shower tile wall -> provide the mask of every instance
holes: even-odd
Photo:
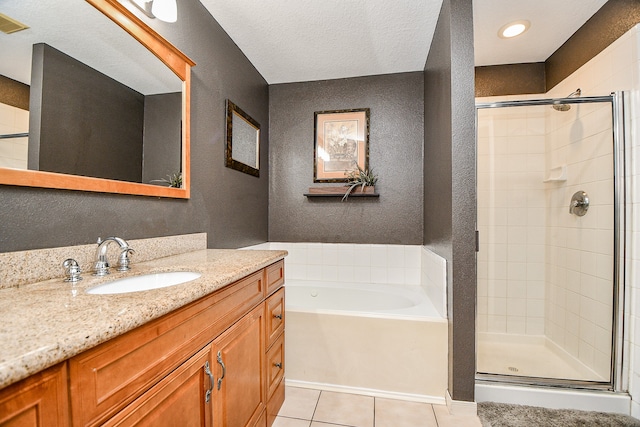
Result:
[[[549,92],[549,97],[563,97],[580,87],[584,96],[606,95],[614,91],[630,90],[630,108],[626,113],[627,138],[626,145],[627,243],[626,248],[627,278],[627,315],[630,319],[624,353],[627,360],[623,375],[632,397],[632,415],[640,419],[640,318],[640,301],[636,296],[640,286],[640,271],[637,267],[640,259],[640,189],[637,178],[640,173],[640,159],[638,155],[640,147],[640,109],[638,103],[638,92],[640,88],[639,69],[640,27],[636,26]],[[606,265],[607,253],[595,253],[588,248],[589,240],[597,239],[600,249],[612,248],[611,234],[607,230],[612,219],[607,218],[607,209],[601,205],[592,218],[583,217],[589,230],[580,255],[580,278],[585,280],[585,288],[591,290],[591,296],[581,298],[578,306],[567,312],[562,330],[562,316],[557,312],[549,313],[550,332],[559,341],[564,333],[567,351],[574,352],[577,344],[581,360],[591,357],[592,348],[596,371],[601,373],[606,368],[602,354],[610,346],[601,330],[611,306],[603,294],[598,295],[605,276],[610,277],[613,273]],[[596,180],[590,184],[594,189],[594,204],[606,204],[609,196],[603,193],[605,187],[611,188],[610,183]],[[585,117],[583,126],[590,126],[598,122]],[[593,165],[598,168],[609,169],[609,162]],[[575,343],[576,327],[580,332],[581,342]],[[577,225],[577,217],[569,219]],[[579,260],[574,256],[574,267]],[[603,154],[594,152],[594,157]],[[575,266],[571,275],[575,276]]]
[[[544,167],[545,133],[545,112],[542,107],[524,108],[479,109],[478,150],[478,226],[480,233],[480,250],[478,254],[478,332],[544,335],[545,217]]]
[[[0,167],[18,168],[27,169],[27,160],[28,138],[23,138],[9,139],[0,139]],[[0,103],[0,135],[18,133],[28,132],[29,116],[29,112],[15,107]]]
[[[632,397],[631,414],[640,419],[640,299],[637,295],[640,291],[640,95],[640,26],[636,26],[598,55],[546,94],[504,97],[499,100],[530,99],[564,97],[581,87],[583,96],[607,95],[613,91],[624,90],[630,91],[630,107],[627,111],[626,172],[627,221],[626,244],[626,314],[630,320],[625,336],[624,353],[626,360],[623,372],[623,389],[628,389]],[[605,350],[604,337],[600,330],[605,315],[604,308],[607,304],[593,292],[593,286],[611,274],[603,264],[610,255],[587,250],[575,251],[576,236],[572,235],[573,242],[563,247],[557,245],[562,238],[556,235],[555,247],[552,240],[547,250],[555,253],[564,252],[572,258],[572,269],[568,264],[564,272],[557,268],[557,264],[548,253],[547,277],[561,277],[564,273],[576,278],[579,270],[580,280],[585,279],[585,286],[592,291],[591,295],[572,302],[572,306],[563,317],[559,303],[567,304],[568,287],[563,290],[553,285],[554,291],[566,294],[564,302],[557,296],[546,304],[545,333],[561,342],[563,334],[569,352],[583,349],[583,357],[594,357]],[[582,219],[589,231],[587,239],[605,239],[602,247],[610,247],[608,225],[609,220],[602,209],[595,209],[596,215],[588,215]],[[563,149],[554,146],[551,135],[548,148],[552,151],[545,157],[547,172],[560,164]],[[549,225],[568,238],[579,219],[566,216],[562,224],[549,219]],[[596,203],[607,200],[608,196],[595,189]],[[558,117],[563,113],[548,110],[546,114],[555,116],[555,120],[564,120],[570,117]],[[565,195],[557,195],[558,200],[564,198],[562,210],[568,210],[568,200]],[[571,167],[568,185],[575,187],[571,180],[577,168]],[[482,326],[481,311],[487,304],[479,301],[479,321]],[[596,179],[591,181],[605,187],[605,181]],[[478,264],[479,274],[483,262],[479,253]],[[496,98],[482,98],[477,102],[485,102]],[[549,132],[553,132],[554,124],[549,122]],[[551,193],[557,184],[548,184]],[[605,367],[601,365],[595,368],[601,372]],[[596,152],[595,158],[601,157],[602,152]],[[608,165],[593,166],[606,169]],[[580,315],[587,321],[580,323]],[[552,292],[552,285],[545,292]],[[588,119],[583,125],[591,125]],[[555,207],[550,206],[549,215]],[[592,314],[588,312],[598,306]],[[575,339],[577,330],[579,341]],[[479,294],[482,287],[479,282]]]
[[[548,183],[546,215],[547,219],[546,240],[547,247],[546,260],[546,335],[555,344],[593,370],[604,380],[609,380],[613,302],[613,228],[614,224],[613,205],[613,156],[611,130],[611,110],[609,104],[590,104],[586,105],[573,105],[569,111],[557,111],[551,108],[547,108],[548,124],[546,162],[549,171],[562,166],[566,167],[566,180]],[[591,204],[586,215],[582,217],[570,214],[568,208],[572,195],[578,191],[587,191]]]

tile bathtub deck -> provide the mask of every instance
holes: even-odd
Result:
[[[286,399],[272,427],[480,427],[481,424],[477,416],[453,416],[449,414],[446,406],[396,400],[359,395],[324,391],[287,386],[285,394]]]

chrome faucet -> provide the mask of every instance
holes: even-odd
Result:
[[[130,269],[130,265],[129,254],[136,252],[132,249],[131,249],[126,241],[118,237],[108,237],[103,240],[99,237],[97,241],[96,258],[93,275],[102,276],[110,273],[109,268],[110,266],[108,261],[107,252],[108,247],[111,242],[116,242],[120,248],[120,252],[117,271],[126,271]]]

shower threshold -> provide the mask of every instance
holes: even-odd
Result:
[[[477,371],[481,374],[493,374],[504,376],[571,380],[593,382],[609,382],[608,378],[603,377],[561,348],[544,336],[490,333],[479,333],[477,345]]]

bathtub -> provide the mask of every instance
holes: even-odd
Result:
[[[421,287],[413,285],[353,284],[293,280],[288,279],[285,284],[286,296],[285,360],[287,364],[286,381],[288,385],[334,391],[347,392],[430,403],[444,404],[447,385],[447,320],[441,317]]]

